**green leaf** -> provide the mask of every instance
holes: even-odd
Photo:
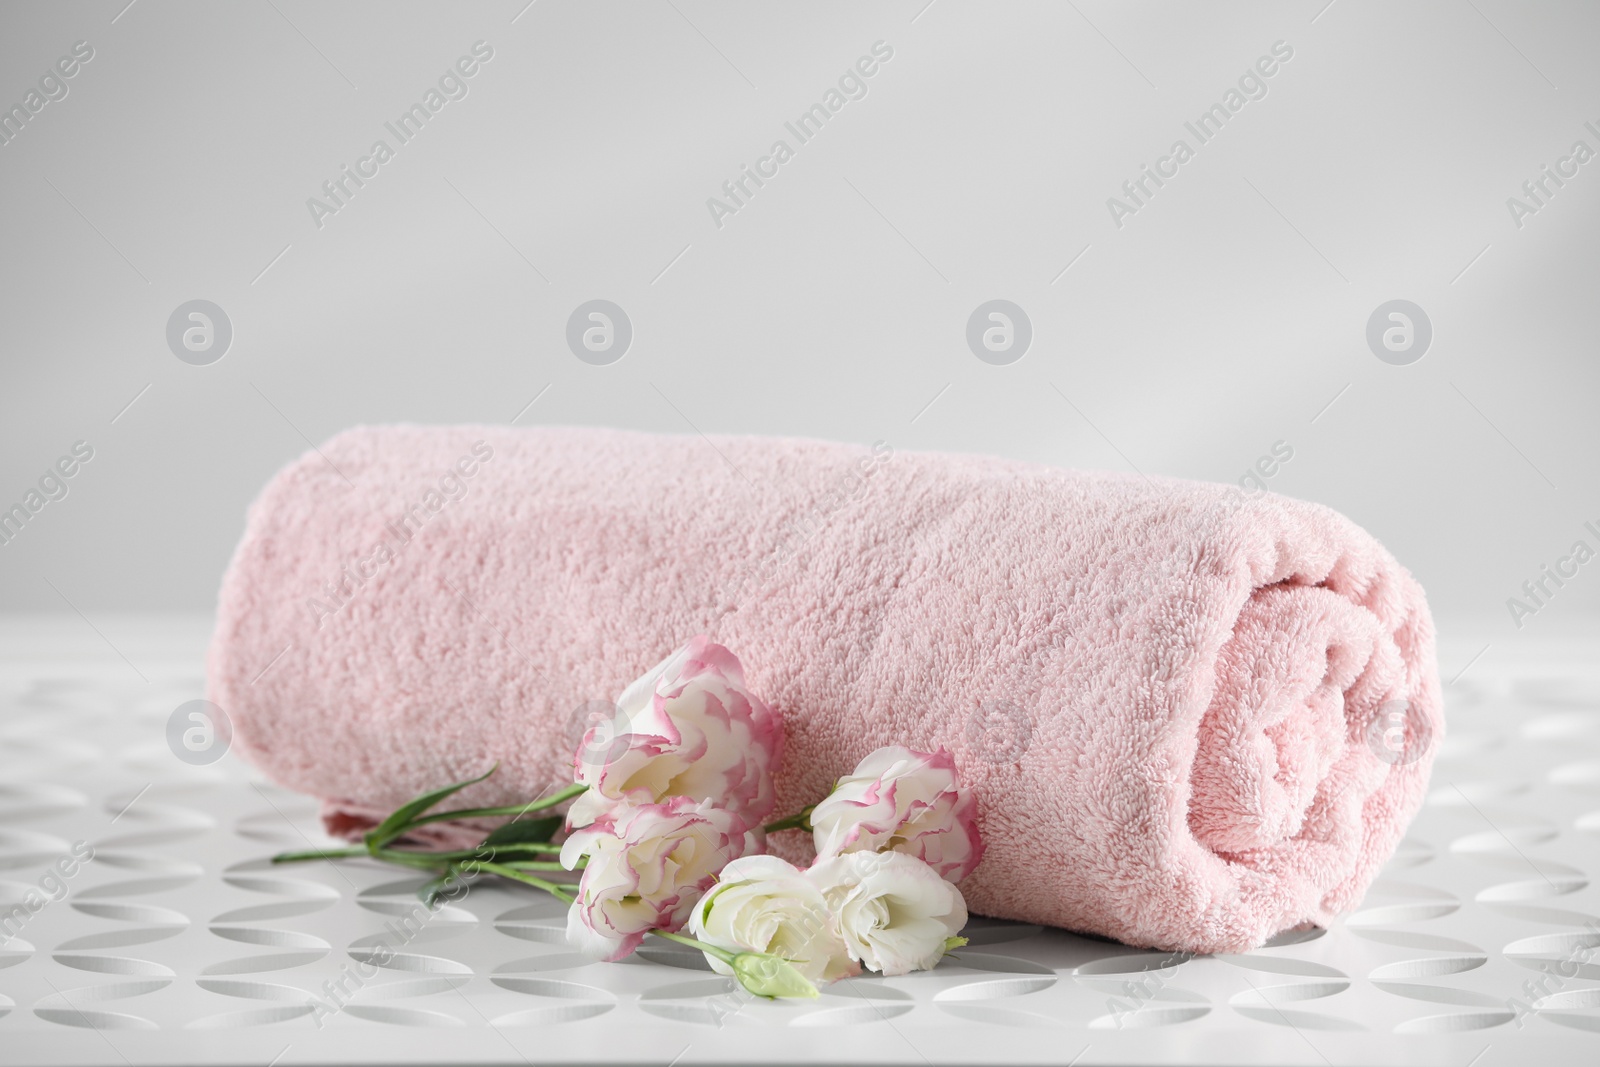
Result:
[[[434,908],[440,896],[454,884],[463,877],[462,872],[454,865],[449,865],[442,874],[426,883],[418,890],[418,896],[430,910]]]
[[[483,781],[492,775],[498,767],[498,762],[483,775],[423,794],[396,809],[376,827],[365,835],[364,839],[370,851],[376,851],[402,835],[411,827],[413,820],[449,796],[469,786]]]
[[[441,821],[458,821],[468,819],[509,816],[513,818],[523,817],[532,811],[552,807],[584,793],[588,787],[576,783],[555,793],[524,804],[487,808],[461,809],[433,813],[414,819],[414,826]]]
[[[490,847],[524,844],[548,844],[555,833],[562,827],[565,819],[561,816],[548,816],[540,818],[508,822],[492,831],[480,844]]]

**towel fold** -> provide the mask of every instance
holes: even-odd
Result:
[[[208,669],[211,698],[231,715],[236,749],[282,785],[322,798],[329,829],[349,835],[416,793],[480,773],[498,759],[500,773],[456,797],[465,806],[519,803],[570,782],[574,743],[626,684],[698,632],[737,653],[752,689],[783,714],[789,739],[777,780],[779,815],[816,801],[865,754],[885,744],[952,751],[963,780],[977,790],[987,858],[961,886],[972,912],[1058,926],[1164,950],[1241,951],[1298,924],[1323,923],[1356,905],[1421,802],[1442,724],[1431,620],[1420,587],[1372,536],[1323,506],[1206,483],[1057,469],[997,459],[753,437],[660,436],[609,430],[402,426],[348,430],[281,471],[257,499],[223,585]],[[809,844],[795,831],[773,834],[772,850],[803,862]]]

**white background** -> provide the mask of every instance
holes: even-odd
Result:
[[[658,431],[800,435],[1232,481],[1281,440],[1295,450],[1269,488],[1336,507],[1375,533],[1421,578],[1439,615],[1467,620],[1507,648],[1578,621],[1600,606],[1600,561],[1589,564],[1518,631],[1505,602],[1600,520],[1595,294],[1600,277],[1600,160],[1590,163],[1518,229],[1505,202],[1600,123],[1600,8],[1583,3],[983,4],[953,2],[794,4],[496,2],[475,5],[107,2],[0,8],[0,104],[18,103],[55,60],[86,39],[95,56],[0,154],[0,508],[19,502],[46,467],[82,438],[96,455],[0,554],[0,608],[81,613],[92,624],[132,611],[208,611],[252,496],[279,466],[347,425],[398,421],[613,425]],[[320,229],[306,202],[371,144],[479,39],[495,50],[467,87]],[[1277,40],[1294,56],[1136,215],[1114,226],[1106,200],[1159,156]],[[624,359],[603,368],[579,362],[563,339],[572,309],[597,297],[623,306],[636,334]],[[967,316],[994,297],[1022,305],[1035,329],[1030,351],[1009,367],[981,363],[965,344]],[[181,363],[165,343],[168,315],[195,297],[220,304],[235,330],[227,355],[208,367]],[[1368,315],[1395,297],[1423,306],[1435,337],[1419,363],[1387,365],[1365,343]],[[894,55],[807,145],[784,130],[880,39]],[[783,137],[795,157],[719,229],[705,202]]]

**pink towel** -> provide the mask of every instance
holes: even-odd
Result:
[[[209,669],[211,695],[232,717],[238,750],[279,783],[324,799],[329,829],[349,834],[412,795],[502,764],[494,778],[458,796],[462,806],[520,803],[570,780],[573,745],[598,708],[692,635],[705,632],[740,656],[752,688],[783,714],[789,738],[777,785],[780,815],[817,800],[866,753],[889,743],[949,751],[978,794],[987,858],[962,887],[973,912],[1065,927],[1164,950],[1235,951],[1355,907],[1420,803],[1442,724],[1431,620],[1420,587],[1370,535],[1327,507],[1218,485],[1051,468],[990,458],[746,437],[659,436],[607,430],[399,427],[348,430],[281,471],[257,500],[223,586]],[[807,842],[795,831],[772,835],[773,851],[803,860]]]

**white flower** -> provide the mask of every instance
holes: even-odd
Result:
[[[872,969],[890,977],[933,967],[952,944],[962,943],[958,935],[967,920],[966,906],[959,890],[923,861],[899,852],[852,852],[816,863],[806,874],[822,891],[838,922],[850,956]]]
[[[697,940],[729,951],[762,953],[785,959],[810,982],[829,982],[858,973],[822,891],[798,869],[775,856],[755,855],[733,861],[720,873],[717,885],[696,905],[686,928]],[[708,961],[719,974],[734,975],[732,966],[708,953]]]
[[[957,882],[976,867],[984,852],[976,824],[976,797],[960,787],[953,758],[943,747],[934,753],[919,753],[900,746],[888,746],[872,752],[860,762],[853,773],[840,779],[829,796],[815,806],[809,816],[818,857],[825,858],[860,851],[897,851],[924,860],[948,881]]]

